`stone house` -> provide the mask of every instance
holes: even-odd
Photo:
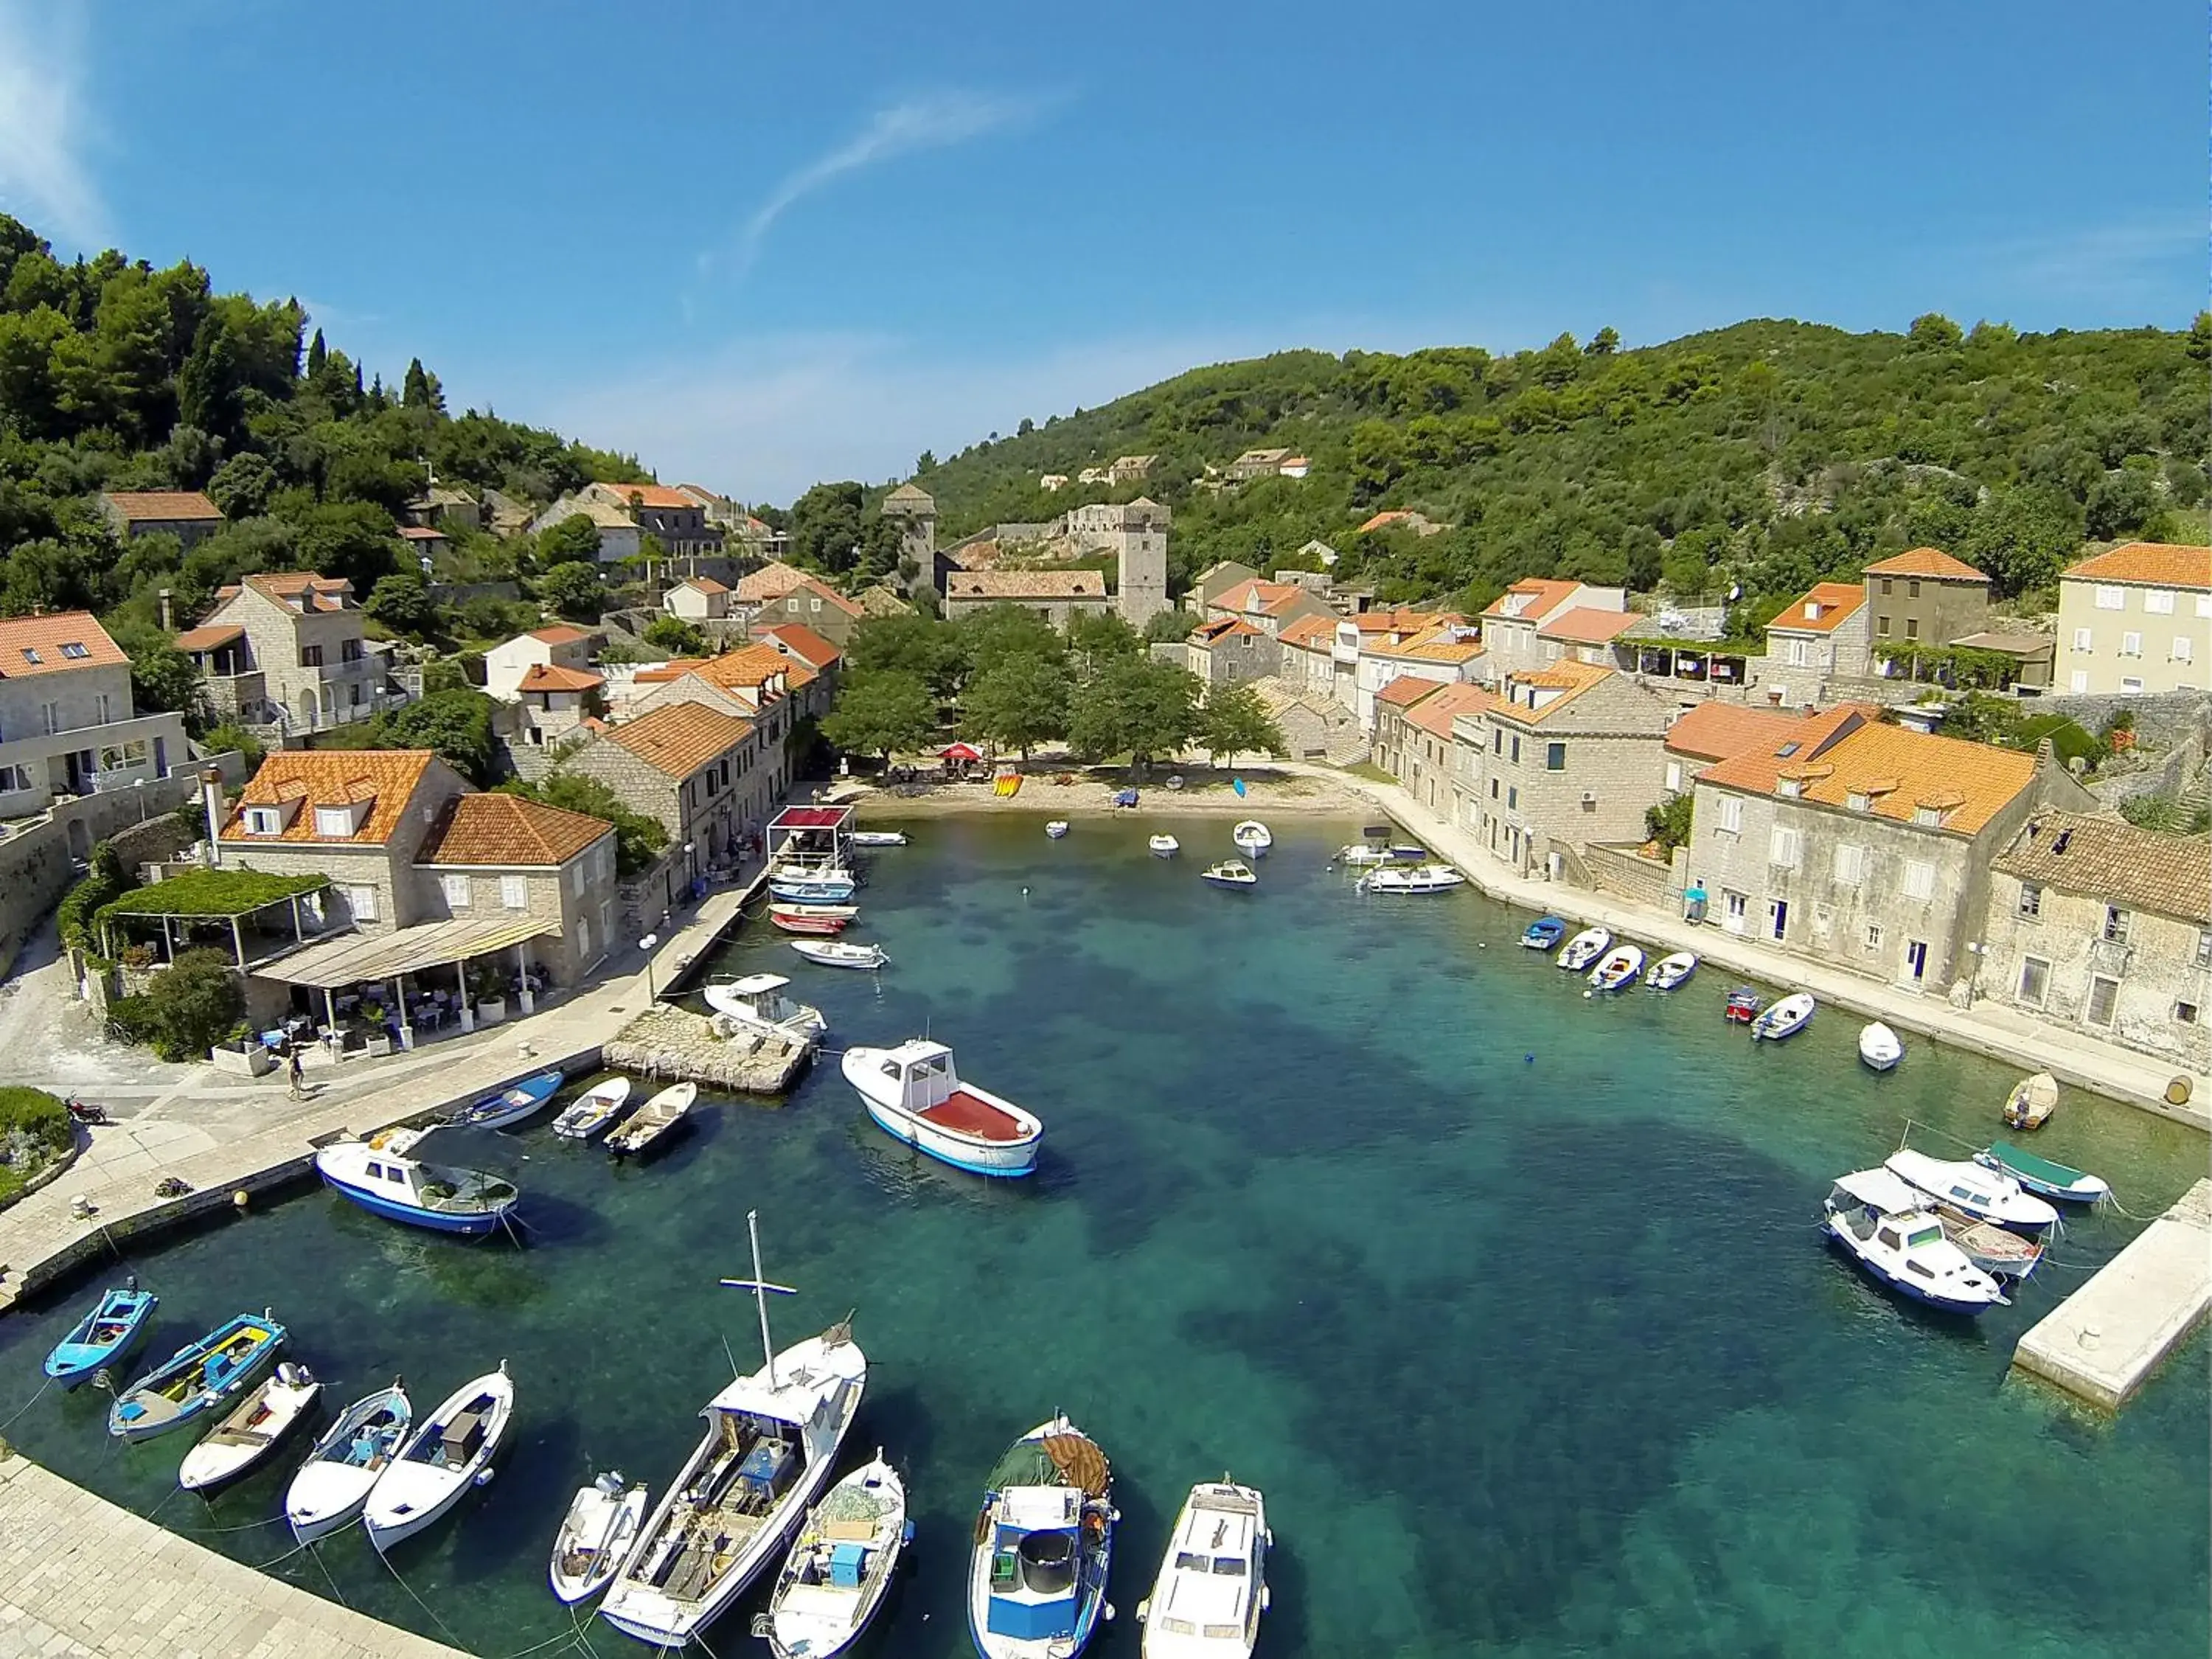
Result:
[[[1379,690],[1398,678],[1410,676],[1438,684],[1470,683],[1486,678],[1486,658],[1477,628],[1454,617],[1404,638],[1382,637],[1362,643],[1362,667],[1371,668]]]
[[[1546,663],[1566,659],[1601,666],[1624,666],[1616,642],[1643,618],[1638,613],[1588,606],[1575,606],[1558,611],[1537,627],[1536,635],[1540,653]]]
[[[1091,503],[1073,508],[1064,518],[1060,538],[1077,556],[1100,551],[1111,553],[1116,559],[1116,609],[1125,621],[1141,632],[1154,616],[1170,609],[1167,596],[1167,552],[1171,510],[1142,495],[1127,503]]]
[[[726,544],[728,536],[743,532],[750,518],[740,503],[720,493],[695,483],[681,483],[674,487],[678,494],[699,508],[706,523],[725,532]]]
[[[0,819],[23,818],[44,812],[59,798],[79,798],[149,784],[191,765],[181,715],[167,712],[138,715],[133,705],[130,660],[88,612],[68,612],[0,620]]]
[[[1334,647],[1340,620],[1332,613],[1298,617],[1284,625],[1276,636],[1279,660],[1276,672],[1295,693],[1329,702],[1337,701],[1335,686],[1338,672]]]
[[[434,483],[422,494],[406,503],[400,516],[404,525],[413,527],[480,530],[484,527],[483,506],[466,491]]]
[[[538,665],[526,669],[517,686],[517,693],[510,715],[510,739],[532,749],[560,744],[595,724],[604,711],[604,677],[595,671],[555,665]]]
[[[2048,805],[2081,811],[2094,799],[2051,759],[1878,723],[1864,707],[1847,706],[1803,718],[1774,741],[1763,741],[1703,771],[1695,781],[1689,884],[1707,895],[1707,919],[1723,928],[1905,988],[1946,992],[1973,967],[1964,945],[1974,940],[1985,914],[1990,861],[2033,810]]]
[[[1206,614],[1219,596],[1241,585],[1260,580],[1261,572],[1235,561],[1218,561],[1197,574],[1183,599],[1184,607]]]
[[[1157,459],[1154,454],[1119,456],[1106,470],[1108,482],[1115,485],[1141,481],[1147,476]]]
[[[1047,493],[1055,493],[1067,486],[1071,481],[1068,475],[1055,473],[1041,474],[1038,479],[1038,488]]]
[[[1375,720],[1374,697],[1384,686],[1409,672],[1413,659],[1401,654],[1401,647],[1431,639],[1452,647],[1449,660],[1438,663],[1419,677],[1440,680],[1459,679],[1485,660],[1479,639],[1469,639],[1464,619],[1455,613],[1428,612],[1403,609],[1366,611],[1339,622],[1335,653],[1337,666],[1350,669],[1349,682],[1340,675],[1336,684],[1340,696],[1349,692],[1352,711],[1363,728],[1371,732]]]
[[[668,830],[672,854],[662,872],[669,898],[763,829],[775,796],[755,722],[701,701],[676,696],[601,732],[563,763],[562,770],[604,782],[628,808],[658,819]]]
[[[1286,447],[1268,447],[1249,450],[1240,454],[1225,467],[1224,477],[1231,483],[1241,483],[1261,477],[1278,475],[1284,462],[1291,458],[1292,451]]]
[[[1456,815],[1455,781],[1458,770],[1455,722],[1461,717],[1487,713],[1500,701],[1485,688],[1466,683],[1439,684],[1403,678],[1387,688],[1377,703],[1379,726],[1390,694],[1406,687],[1419,688],[1398,719],[1391,769],[1401,785],[1422,805],[1448,822]]]
[[[1184,665],[1210,687],[1233,685],[1277,674],[1281,655],[1276,638],[1239,617],[1218,617],[1201,624],[1185,640]]]
[[[1838,678],[1864,678],[1871,673],[1871,612],[1863,585],[1823,582],[1793,601],[1766,625],[1767,656],[1761,681],[1787,706],[1810,706],[1825,701],[1829,682]]]
[[[694,576],[676,584],[663,597],[663,610],[669,615],[689,622],[721,621],[729,616],[731,589],[712,578]]]
[[[101,513],[118,535],[126,539],[157,533],[174,535],[187,550],[225,527],[227,517],[205,494],[195,491],[103,491],[98,499]]]
[[[1982,953],[1978,991],[2058,1024],[2172,1060],[2202,1075],[2212,1064],[2212,838],[2161,835],[2113,819],[2051,810],[2032,815],[1993,861],[1980,934]]]
[[[915,606],[884,584],[878,582],[862,586],[852,598],[860,609],[863,619],[867,617],[915,614]]]
[[[1442,533],[1452,526],[1431,520],[1420,512],[1403,509],[1388,509],[1376,512],[1357,528],[1356,533],[1364,534],[1393,528],[1406,530],[1423,538]]]
[[[1600,587],[1577,581],[1531,578],[1514,583],[1481,613],[1480,624],[1486,662],[1484,678],[1493,684],[1513,672],[1545,666],[1565,654],[1562,649],[1547,650],[1538,635],[1544,625],[1574,611],[1626,613],[1626,590],[1619,587]]]
[[[604,566],[638,556],[642,548],[642,532],[637,520],[627,508],[595,495],[579,492],[562,496],[532,520],[527,527],[532,534],[540,534],[573,517],[581,516],[592,522],[599,537],[598,560]]]
[[[218,589],[215,605],[198,625],[179,635],[176,643],[200,672],[209,703],[219,716],[256,725],[277,725],[287,736],[315,732],[364,720],[405,700],[390,678],[384,653],[370,647],[349,580],[306,572],[246,575],[239,584]]]
[[[1298,618],[1334,616],[1324,600],[1297,585],[1252,578],[1229,587],[1206,603],[1205,613],[1209,621],[1238,617],[1272,638],[1278,636],[1285,626]]]
[[[438,562],[451,550],[451,540],[447,532],[440,527],[402,524],[395,532],[416,562],[422,574],[427,577],[433,574]]]
[[[647,481],[587,483],[578,494],[583,498],[605,504],[628,514],[640,538],[649,535],[659,540],[669,558],[679,560],[720,556],[726,540],[721,528],[708,520],[707,507],[685,490]]]
[[[951,572],[946,577],[945,613],[951,621],[999,604],[1012,604],[1042,614],[1055,627],[1064,630],[1074,614],[1107,615],[1112,609],[1101,572],[1086,569]]]
[[[792,666],[787,670],[787,688],[794,702],[795,719],[819,719],[829,713],[834,702],[843,656],[830,641],[801,624],[777,624],[759,630],[756,641],[788,659]]]
[[[487,486],[481,494],[484,527],[493,534],[502,538],[513,538],[527,532],[535,510],[530,503]]]
[[[1920,547],[1865,567],[1865,596],[1872,614],[1872,642],[1942,646],[1986,629],[1990,617],[1990,577],[1966,562],[1932,547]]]
[[[910,593],[937,585],[938,566],[936,532],[939,514],[933,496],[911,482],[898,486],[888,493],[880,509],[884,516],[898,520],[901,532],[900,560],[914,568],[907,583]]]
[[[2136,542],[2119,546],[2077,563],[2060,574],[2057,684],[2072,694],[2137,693],[2199,689],[2211,683],[2207,659],[2212,656],[2212,548]]]
[[[853,634],[869,612],[859,602],[787,566],[769,566],[752,575],[764,575],[772,569],[796,574],[796,581],[771,583],[777,590],[771,594],[753,599],[752,576],[740,581],[733,593],[732,614],[748,616],[750,631],[758,631],[770,626],[800,624],[827,640],[842,652],[849,647]]]
[[[484,654],[486,691],[495,697],[511,702],[520,696],[521,683],[534,668],[555,667],[574,671],[589,670],[599,636],[583,629],[566,624],[554,624],[520,635],[489,649]]]

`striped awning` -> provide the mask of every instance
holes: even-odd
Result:
[[[495,921],[452,921],[421,925],[378,935],[352,934],[307,947],[252,969],[255,976],[309,988],[331,989],[459,962],[526,942],[556,931],[542,920],[502,919]]]

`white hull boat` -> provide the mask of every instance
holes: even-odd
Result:
[[[1466,884],[1468,878],[1455,867],[1442,864],[1425,864],[1408,867],[1394,866],[1371,869],[1360,877],[1357,884],[1361,891],[1381,895],[1413,895],[1449,891]]]
[[[903,1482],[879,1449],[873,1462],[842,1479],[806,1517],[780,1575],[767,1612],[756,1621],[755,1634],[767,1637],[774,1659],[833,1659],[856,1641],[883,1603],[912,1528]]]
[[[2039,1129],[2052,1115],[2057,1103],[2057,1082],[2049,1073],[2039,1073],[2022,1079],[2010,1091],[2003,1109],[2003,1119],[2008,1127],[2025,1130]]]
[[[1055,840],[1065,837],[1069,832],[1070,826],[1068,822],[1064,820],[1052,820],[1048,822],[1045,827],[1045,832],[1048,837]]]
[[[645,1517],[648,1499],[647,1489],[641,1482],[626,1488],[620,1471],[609,1471],[577,1492],[556,1536],[549,1565],[549,1583],[556,1600],[571,1607],[588,1599],[605,1587],[629,1554]]]
[[[629,1119],[606,1139],[607,1150],[617,1158],[647,1152],[674,1131],[690,1110],[697,1094],[697,1084],[685,1080],[660,1091],[646,1101]]]
[[[1174,857],[1180,852],[1180,842],[1173,835],[1153,835],[1148,841],[1148,849],[1154,857],[1170,859]]]
[[[2050,1202],[2027,1191],[2012,1174],[1967,1160],[1944,1160],[1907,1148],[1901,1148],[1885,1160],[1885,1168],[1923,1196],[1958,1210],[1973,1218],[2031,1233],[2039,1232],[2057,1222],[2059,1213]]]
[[[1212,865],[1201,872],[1201,879],[1214,886],[1235,890],[1252,889],[1257,885],[1256,873],[1246,864],[1240,860],[1232,859]]]
[[[1973,1316],[2008,1302],[2001,1282],[1980,1268],[1947,1236],[1942,1222],[1909,1184],[1885,1169],[1855,1172],[1838,1180],[1825,1204],[1824,1231],[1851,1255],[1865,1272],[1907,1297],[1941,1310]]]
[[[1577,933],[1559,951],[1555,962],[1561,969],[1577,972],[1587,972],[1612,945],[1611,934],[1603,928],[1593,927]]]
[[[818,1009],[788,1000],[782,993],[791,982],[787,976],[756,973],[729,982],[708,984],[703,990],[703,999],[715,1013],[741,1030],[806,1045],[817,1040],[826,1030],[826,1020]]]
[[[1152,1590],[1136,1613],[1143,1631],[1140,1659],[1249,1659],[1271,1598],[1265,1579],[1266,1556],[1273,1540],[1266,1522],[1263,1498],[1257,1490],[1231,1482],[1225,1475],[1221,1482],[1194,1486],[1177,1517]]]
[[[909,842],[905,832],[856,830],[848,833],[845,838],[848,844],[856,848],[872,848],[903,847]]]
[[[1698,964],[1698,957],[1691,951],[1678,951],[1661,958],[1651,965],[1645,976],[1645,984],[1655,990],[1665,992],[1677,988],[1693,975]]]
[[[372,1546],[381,1552],[426,1528],[456,1506],[469,1492],[489,1481],[492,1461],[512,1419],[515,1392],[502,1360],[500,1369],[462,1385],[414,1429],[398,1455],[383,1469],[363,1508],[363,1523]]]
[[[820,965],[835,968],[868,970],[879,969],[888,965],[888,955],[877,944],[861,945],[845,942],[797,939],[788,941],[791,949],[808,960]]]
[[[351,1404],[323,1437],[289,1484],[285,1497],[285,1516],[296,1540],[306,1544],[344,1527],[358,1516],[382,1472],[409,1432],[412,1416],[411,1404],[402,1384],[395,1383]]]
[[[1035,1428],[1008,1449],[993,1469],[975,1529],[968,1597],[970,1636],[981,1659],[1073,1659],[1115,1613],[1106,1600],[1115,1522],[1120,1518],[1111,1504],[1111,1470],[1103,1451],[1062,1415]]]
[[[629,1079],[622,1076],[595,1085],[562,1111],[551,1127],[556,1137],[586,1142],[613,1123],[622,1114],[633,1088]]]
[[[1411,844],[1386,845],[1369,842],[1347,845],[1340,848],[1337,859],[1352,867],[1371,867],[1397,863],[1425,861],[1431,854],[1425,847]]]
[[[1810,994],[1800,992],[1783,997],[1757,1015],[1750,1023],[1752,1039],[1778,1041],[1794,1035],[1808,1024],[1816,1010],[1815,1000]]]
[[[842,1073],[860,1095],[871,1118],[894,1138],[954,1167],[981,1175],[1007,1177],[1026,1176],[1035,1170],[1043,1129],[1037,1117],[1003,1097],[962,1081],[946,1044],[915,1038],[892,1048],[851,1048],[841,1058]]]
[[[1644,952],[1633,944],[1613,946],[1587,974],[1587,982],[1597,992],[1616,992],[1635,983],[1644,965]]]
[[[1273,842],[1272,833],[1265,823],[1255,820],[1247,820],[1237,823],[1232,829],[1231,841],[1246,857],[1255,860],[1265,856],[1271,848]]]
[[[179,1486],[189,1491],[204,1491],[244,1474],[270,1451],[307,1414],[320,1395],[322,1386],[303,1365],[283,1361],[270,1377],[252,1394],[184,1457],[179,1472]]]
[[[1886,1024],[1877,1021],[1869,1024],[1862,1029],[1857,1040],[1858,1053],[1863,1063],[1876,1073],[1886,1073],[1894,1068],[1903,1058],[1904,1049],[1901,1041]]]

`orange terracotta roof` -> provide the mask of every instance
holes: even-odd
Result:
[[[742,602],[758,603],[781,598],[793,588],[809,580],[805,572],[781,561],[774,561],[741,578],[733,592]]]
[[[241,578],[241,584],[289,610],[311,608],[325,612],[349,608],[353,588],[348,579],[325,577],[313,572],[252,574]],[[239,595],[241,585],[228,585],[219,588],[216,596],[218,605]]]
[[[1410,639],[1395,643],[1379,644],[1368,648],[1370,655],[1427,661],[1463,664],[1483,653],[1484,647],[1479,639],[1463,637],[1448,627],[1437,627],[1425,631]]]
[[[1800,723],[1798,717],[1773,709],[1748,707],[1711,700],[1699,704],[1678,717],[1666,732],[1665,746],[1671,751],[1700,760],[1720,761],[1763,743],[1777,747],[1785,740],[1784,732]]]
[[[268,754],[245,788],[220,835],[223,842],[383,845],[401,825],[406,809],[434,757],[429,750],[302,750],[275,751]],[[374,801],[358,831],[350,836],[326,836],[316,832],[313,807],[363,801]],[[240,824],[244,807],[280,805],[296,800],[301,805],[278,836],[248,836]]]
[[[678,584],[679,586],[709,595],[727,593],[731,591],[726,586],[709,577],[693,576]]]
[[[710,659],[700,658],[674,658],[659,664],[639,667],[631,678],[633,684],[650,684],[672,683],[701,668]]]
[[[1334,645],[1338,618],[1332,615],[1313,615],[1295,619],[1283,626],[1278,637],[1281,643],[1304,647],[1328,647]]]
[[[88,612],[75,611],[0,620],[0,681],[85,667],[125,665],[130,660]]]
[[[448,539],[442,530],[425,526],[403,526],[398,527],[396,533],[402,538],[415,541],[443,540]]]
[[[1472,684],[1455,683],[1440,686],[1435,695],[1419,701],[1406,716],[1407,722],[1448,740],[1452,737],[1452,720],[1458,716],[1487,712],[1500,701],[1492,693]]]
[[[103,496],[127,522],[222,520],[225,515],[205,494],[194,491],[108,491]]]
[[[1241,617],[1231,616],[1214,618],[1200,625],[1188,636],[1188,642],[1206,648],[1222,638],[1239,634],[1260,636],[1261,632]]]
[[[178,635],[175,642],[179,650],[188,653],[203,652],[217,648],[244,637],[245,629],[236,625],[211,625],[188,629]]]
[[[612,825],[593,817],[547,805],[515,795],[494,792],[459,795],[446,805],[420,848],[415,860],[419,865],[558,868],[612,831]]]
[[[1827,710],[1799,718],[1738,750],[1700,775],[1700,781],[1750,793],[1771,794],[1780,773],[1793,764],[1803,765],[1825,757],[1826,750],[1843,738],[1868,722],[1877,711],[1861,705],[1844,704]]]
[[[1569,600],[1581,584],[1574,581],[1539,579],[1528,579],[1514,583],[1481,614],[1487,619],[1540,622]]]
[[[1406,510],[1385,510],[1377,513],[1357,527],[1355,533],[1367,533],[1407,520],[1412,515]]]
[[[1389,682],[1374,695],[1378,704],[1407,708],[1443,688],[1443,683],[1413,675],[1401,675]]]
[[[615,492],[624,503],[654,508],[696,508],[700,504],[684,494],[681,489],[647,481],[602,483],[599,488]]]
[[[565,644],[584,640],[590,637],[586,630],[569,625],[559,624],[532,630],[526,636],[544,643],[553,645]]]
[[[1493,700],[1492,709],[1519,724],[1532,725],[1542,721],[1615,672],[1608,666],[1564,660],[1540,670],[1513,673],[1507,677],[1507,696]],[[1534,709],[1513,699],[1510,690],[1518,685],[1558,693]]]
[[[519,683],[518,690],[521,692],[581,692],[597,689],[605,684],[604,677],[596,672],[553,665],[531,665]]]
[[[2033,781],[2036,757],[2012,750],[1916,732],[1903,726],[1867,723],[1850,730],[1820,753],[1817,766],[1800,757],[1799,798],[1828,806],[1845,807],[1855,794],[1865,799],[1869,816],[1911,824],[1923,808],[1939,812],[1941,829],[1969,836],[1978,832]],[[1786,763],[1778,775],[1791,775]]]
[[[1540,637],[1574,643],[1601,644],[1609,643],[1643,619],[1636,613],[1610,611],[1589,606],[1578,606],[1565,610],[1539,626]]]
[[[1292,585],[1255,578],[1242,581],[1224,592],[1212,602],[1212,608],[1223,608],[1238,611],[1258,611],[1266,614],[1276,605],[1291,602],[1303,595],[1305,591]]]
[[[698,702],[668,703],[635,720],[609,728],[602,740],[617,744],[667,775],[683,780],[738,744],[752,729],[750,723]]]
[[[1865,605],[1863,585],[1822,582],[1796,599],[1766,625],[1769,629],[1826,635]]]
[[[819,672],[840,661],[842,653],[835,645],[804,624],[788,623],[777,624],[761,629],[760,638],[775,645],[781,652]]]
[[[2127,583],[2200,590],[2212,588],[2212,547],[2137,542],[2127,544],[2085,560],[2062,572],[2060,579]]]
[[[1990,579],[1984,573],[1947,553],[1931,547],[1917,547],[1863,568],[1865,574],[1877,576],[1901,576],[1951,580],[1986,581]]]
[[[781,674],[788,684],[804,684],[814,678],[811,669],[766,643],[751,643],[706,660],[693,670],[702,678],[721,689],[757,689],[771,678]]]

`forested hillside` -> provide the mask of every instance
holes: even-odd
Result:
[[[1082,500],[1151,495],[1178,510],[1170,552],[1178,580],[1221,557],[1274,568],[1312,538],[1328,543],[1392,598],[1451,597],[1477,606],[1521,576],[1565,575],[1692,596],[1788,595],[1823,577],[1854,579],[1868,560],[1917,543],[1941,545],[1989,569],[2006,595],[2046,588],[2086,538],[2203,536],[2212,316],[2189,330],[2029,335],[1924,316],[1904,336],[1759,320],[1641,350],[1620,350],[1611,331],[1501,357],[1469,347],[1393,355],[1300,351],[1197,370],[1101,407],[981,444],[940,465],[924,456],[917,480],[938,499],[945,537],[998,520],[1037,520]],[[1272,477],[1215,494],[1199,484],[1206,469],[1260,446],[1288,447],[1313,460],[1305,480]],[[1040,474],[1075,474],[1127,453],[1161,458],[1143,485],[1042,491]],[[1383,507],[1413,508],[1454,528],[1425,539],[1403,531],[1353,533]]]

